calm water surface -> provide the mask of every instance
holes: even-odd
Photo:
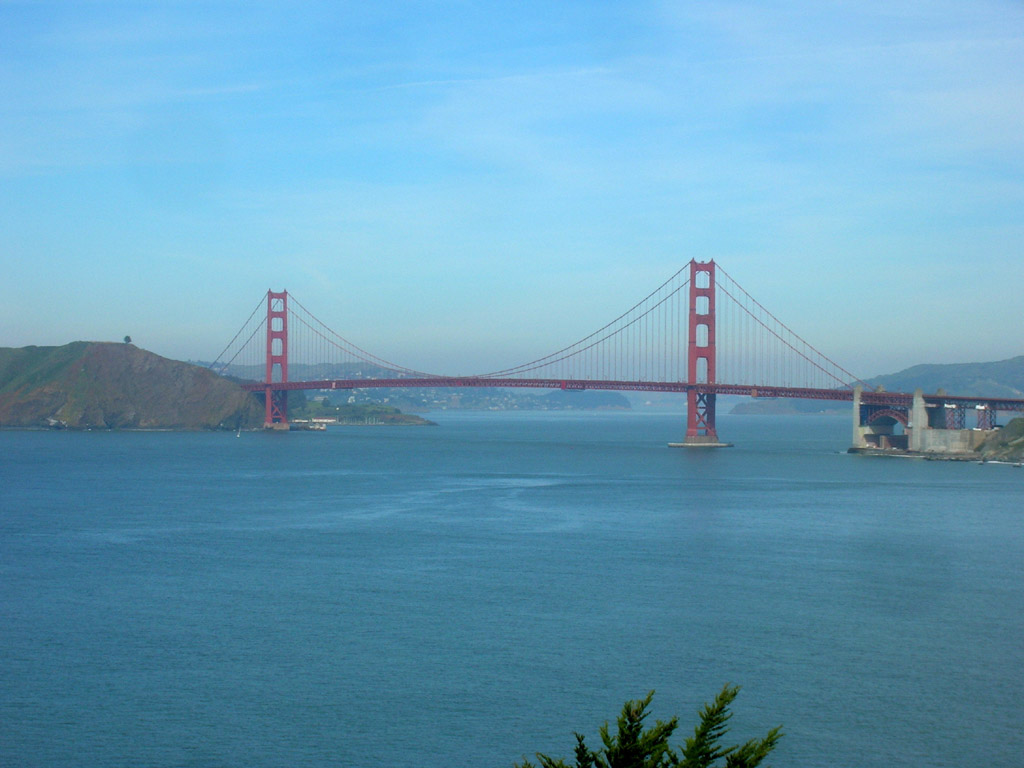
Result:
[[[324,434],[0,433],[0,764],[7,766],[507,766],[538,750],[571,757],[574,728],[590,735],[627,700],[656,689],[655,716],[681,715],[688,732],[696,709],[729,681],[742,685],[732,733],[743,740],[782,723],[786,734],[772,761],[775,766],[1021,766],[1024,752],[1024,470],[1001,466],[848,457],[847,417],[722,417],[721,430],[736,448],[693,453],[665,447],[683,434],[681,417],[638,414],[435,414],[437,428],[337,428]]]

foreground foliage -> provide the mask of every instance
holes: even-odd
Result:
[[[600,729],[601,749],[591,750],[580,733],[576,733],[575,768],[723,768],[756,768],[775,747],[781,737],[781,726],[771,729],[764,738],[750,740],[741,745],[722,746],[721,742],[728,729],[728,722],[732,715],[729,708],[739,691],[739,687],[726,684],[711,704],[706,704],[699,712],[700,721],[694,729],[694,735],[686,739],[678,755],[669,745],[669,739],[678,726],[678,716],[665,722],[657,721],[652,727],[645,729],[644,724],[654,692],[650,692],[645,698],[626,702],[617,722],[617,733],[611,734],[607,721]],[[572,768],[564,760],[537,753],[541,768]],[[533,763],[526,761],[515,768],[536,768]]]

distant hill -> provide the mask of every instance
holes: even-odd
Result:
[[[789,415],[815,413],[831,413],[849,410],[850,404],[845,402],[813,399],[771,398],[752,398],[739,402],[728,413],[740,415]]]
[[[377,388],[346,390],[345,398],[356,404],[388,404],[409,411],[425,412],[450,409],[471,410],[627,410],[631,408],[630,400],[622,393],[602,390],[532,390],[493,387],[481,388],[428,387],[415,389],[393,388]],[[298,363],[289,363],[289,381],[315,381],[337,379],[403,378],[403,374],[365,363],[353,363],[309,365]],[[226,375],[240,380],[261,381],[265,375],[265,368],[260,365],[229,365],[222,372]],[[331,391],[330,396],[337,402],[341,402],[336,391]]]
[[[0,348],[0,427],[64,426],[70,428],[140,428],[199,429],[261,426],[264,414],[259,399],[205,368],[164,358],[129,344],[97,342],[75,342],[57,347]]]
[[[952,395],[974,395],[990,397],[1024,398],[1024,355],[1005,360],[985,363],[933,364],[917,365],[899,372],[877,377],[867,382],[874,386],[882,386],[888,391],[912,392],[919,387],[926,393],[934,393],[941,389]]]
[[[917,365],[896,373],[875,377],[865,382],[872,387],[880,387],[893,392],[913,392],[920,387],[925,394],[934,394],[941,390],[950,395],[973,395],[985,397],[1001,397],[1013,399],[1024,399],[1024,355],[1006,360],[986,363],[934,364]],[[739,414],[768,414],[817,412],[830,408],[845,407],[840,404],[813,400],[778,400],[766,399],[748,401],[737,405],[731,412]]]

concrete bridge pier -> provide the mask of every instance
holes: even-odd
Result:
[[[964,421],[962,409],[956,419],[950,416],[961,407],[956,404],[936,401],[932,398],[926,399],[921,389],[914,391],[910,437],[910,451],[934,454],[972,454],[994,430],[990,428],[950,428],[950,422],[955,421],[959,427]],[[982,407],[987,413],[988,409]]]
[[[902,409],[874,406],[865,406],[862,401],[863,386],[858,385],[854,387],[852,419],[852,450],[895,449],[906,449],[908,445],[908,415]],[[903,425],[904,434],[897,435],[897,425]]]
[[[917,389],[914,393],[911,411],[911,419],[909,431],[909,449],[913,451],[924,451],[926,443],[926,434],[930,427],[927,407],[921,389]]]
[[[979,427],[974,429],[965,428],[964,403],[955,399],[945,402],[942,395],[925,396],[921,389],[915,390],[910,406],[863,404],[862,387],[856,386],[853,394],[852,451],[884,451],[889,450],[906,451],[913,454],[933,454],[970,456],[993,431],[994,423],[991,407],[984,405],[977,406]],[[898,423],[903,425],[904,435],[896,434]]]

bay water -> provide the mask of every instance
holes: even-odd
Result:
[[[596,745],[598,725],[615,718],[625,701],[654,691],[653,718],[682,717],[676,744],[692,731],[697,709],[729,682],[741,685],[729,736],[736,742],[785,727],[773,766],[1024,766],[1024,471],[1012,467],[848,456],[847,416],[719,417],[720,432],[735,448],[699,451],[667,448],[685,429],[678,413],[432,413],[436,428],[346,427],[319,433],[0,432],[0,766],[343,766],[506,767],[539,751],[571,758],[576,729]]]

